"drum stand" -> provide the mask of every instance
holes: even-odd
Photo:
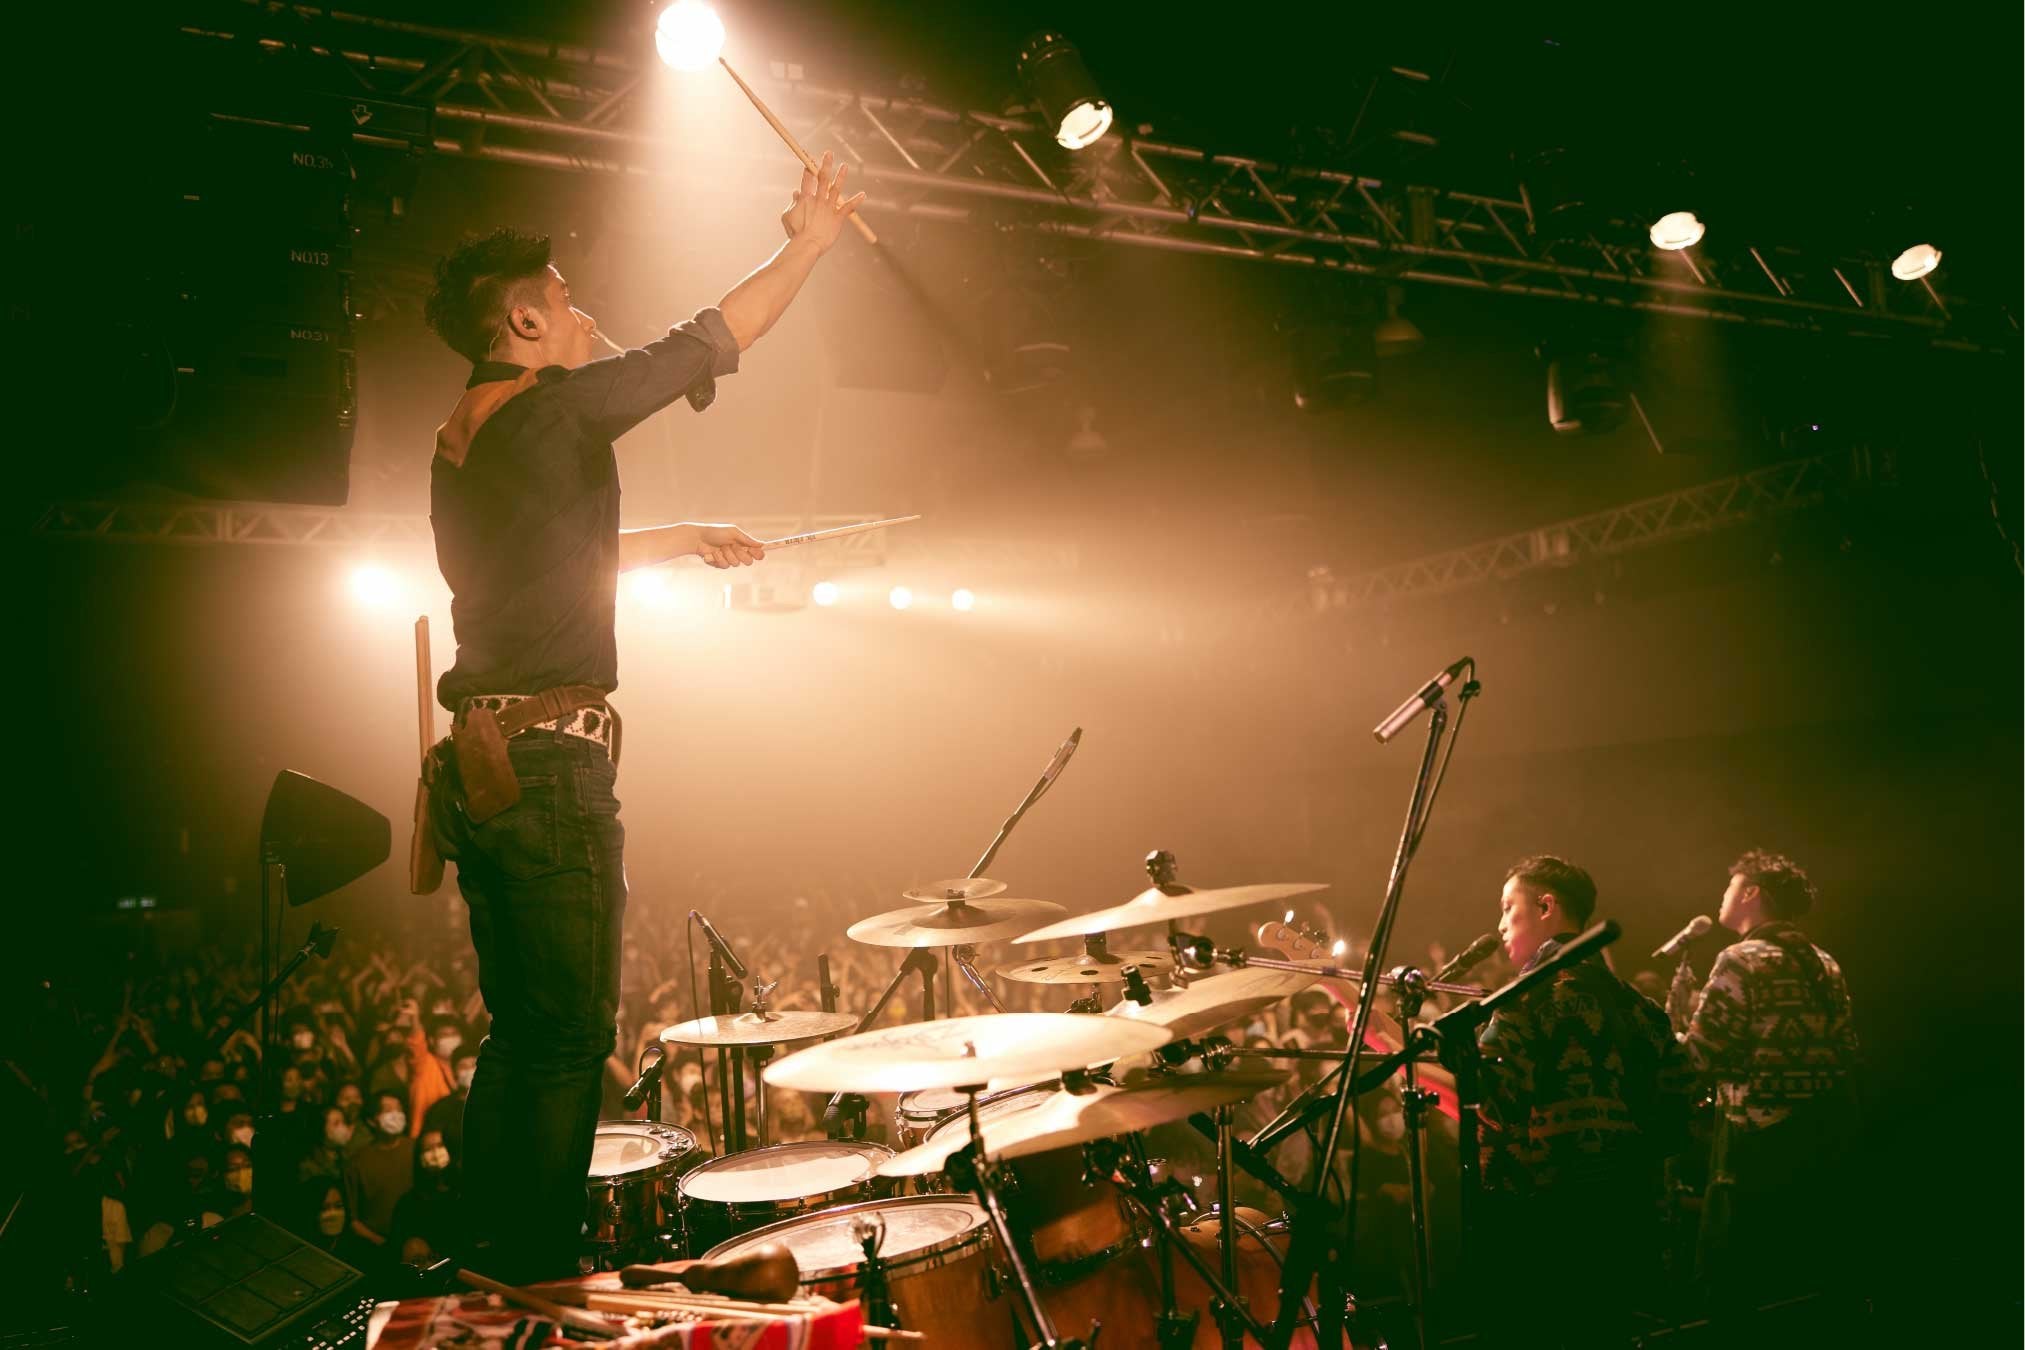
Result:
[[[955,1089],[965,1094],[971,1131],[971,1141],[949,1157],[944,1172],[959,1189],[970,1191],[983,1207],[1000,1254],[1012,1273],[1014,1287],[1037,1338],[1036,1344],[1046,1350],[1086,1350],[1096,1342],[1102,1323],[1093,1324],[1089,1339],[1058,1337],[1009,1223],[1000,1196],[997,1164],[984,1157],[977,1105],[979,1085],[964,1085]]]
[[[917,947],[910,950],[870,1009],[861,1018],[851,1034],[862,1034],[872,1027],[910,974],[918,974],[921,980],[920,1021],[928,1022],[936,1019],[935,986],[940,964],[934,948]],[[826,1132],[831,1139],[863,1139],[868,1100],[858,1093],[840,1092],[832,1096],[823,1115]]]

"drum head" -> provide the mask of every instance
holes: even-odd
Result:
[[[727,1204],[762,1203],[823,1195],[871,1180],[879,1163],[893,1154],[880,1145],[832,1141],[809,1141],[749,1150],[710,1161],[690,1172],[679,1185],[687,1199]]]
[[[589,1174],[593,1178],[611,1178],[651,1170],[695,1149],[695,1137],[678,1127],[643,1121],[606,1121],[598,1123]]]
[[[901,1116],[910,1120],[935,1122],[951,1111],[965,1106],[966,1095],[953,1089],[933,1088],[903,1094],[899,1097],[898,1109]]]
[[[797,1261],[804,1285],[851,1275],[862,1260],[862,1249],[852,1234],[853,1220],[863,1215],[883,1223],[885,1231],[879,1254],[888,1262],[905,1265],[988,1239],[987,1219],[982,1206],[964,1196],[930,1195],[851,1204],[770,1224],[711,1249],[705,1259],[717,1260],[741,1255],[773,1241],[787,1245]]]
[[[1053,1096],[1054,1090],[1044,1086],[1017,1089],[987,1101],[981,1101],[977,1108],[980,1125],[1000,1117],[1016,1114],[1039,1106]],[[950,1143],[952,1151],[968,1140],[970,1125],[968,1111],[960,1109],[951,1113],[931,1130],[923,1142],[930,1144]]]

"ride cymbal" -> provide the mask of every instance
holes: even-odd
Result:
[[[1083,936],[1218,913],[1326,889],[1324,883],[1272,883],[1168,893],[1157,887],[1148,888],[1125,903],[1091,913],[1071,917],[1025,933],[1012,940],[1022,943]]]
[[[996,1080],[1034,1080],[1071,1070],[1083,1069],[1154,1049],[1172,1039],[1166,1028],[1119,1018],[1059,1013],[1010,1013],[974,1015],[874,1030],[817,1045],[778,1060],[764,1070],[765,1081],[772,1086],[810,1092],[908,1092],[930,1088],[982,1086]]]

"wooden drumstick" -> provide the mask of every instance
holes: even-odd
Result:
[[[819,174],[817,163],[754,91],[737,73],[721,55],[718,61],[763,117],[811,174]],[[849,219],[867,243],[878,244],[878,237],[869,225],[855,211]]]
[[[475,1288],[498,1295],[510,1302],[537,1312],[580,1335],[604,1339],[616,1339],[624,1333],[602,1317],[575,1309],[542,1297],[524,1289],[504,1284],[469,1270],[461,1270],[457,1273],[462,1282]]]
[[[825,541],[914,521],[921,518],[919,514],[829,528],[761,542],[763,548],[770,550],[813,542]]]

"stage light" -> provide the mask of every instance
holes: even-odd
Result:
[[[1373,336],[1375,354],[1381,358],[1390,358],[1406,355],[1420,348],[1425,342],[1423,333],[1411,321],[1400,316],[1399,308],[1404,295],[1399,287],[1389,287],[1386,300],[1387,316],[1375,325]]]
[[[966,588],[958,588],[951,594],[951,604],[954,609],[961,612],[969,612],[975,607],[976,598],[973,592]]]
[[[1678,251],[1693,246],[1703,238],[1706,228],[1692,212],[1678,211],[1663,215],[1650,226],[1649,235],[1653,245],[1663,250]]]
[[[1016,64],[1020,81],[1038,107],[1045,123],[1053,129],[1057,143],[1070,150],[1082,149],[1100,139],[1113,123],[1113,110],[1104,99],[1075,46],[1059,33],[1044,31],[1030,37],[1019,52]]]
[[[676,70],[691,71],[702,69],[716,60],[725,44],[725,30],[717,14],[701,0],[677,0],[661,12],[656,24],[655,41],[657,51],[664,63]]]
[[[889,590],[888,601],[893,609],[903,611],[909,608],[913,602],[913,592],[906,586],[894,586]]]
[[[1930,274],[1938,268],[1942,257],[1942,252],[1931,244],[1921,243],[1908,248],[1898,255],[1891,266],[1892,276],[1903,281],[1917,280]]]
[[[841,597],[841,591],[835,582],[823,581],[815,584],[811,592],[812,603],[820,607],[830,607],[835,605]]]
[[[674,590],[667,570],[662,567],[647,567],[632,570],[621,574],[620,590],[623,597],[631,603],[645,608],[659,610],[672,607],[675,602]]]
[[[372,609],[391,609],[402,600],[406,589],[396,574],[384,567],[374,564],[363,564],[353,568],[350,574],[349,587],[353,598],[364,607]]]
[[[1599,345],[1573,341],[1544,344],[1540,353],[1547,364],[1547,400],[1549,423],[1557,433],[1593,435],[1608,433],[1622,423],[1629,413],[1629,398],[1617,378],[1614,353]]]

